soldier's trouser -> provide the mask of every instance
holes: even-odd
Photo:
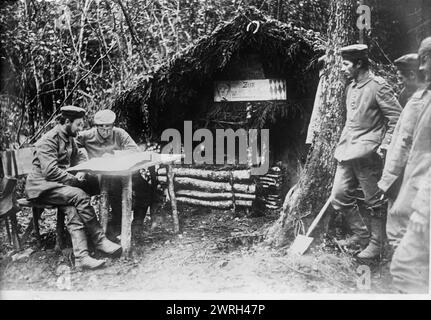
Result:
[[[429,283],[429,226],[425,233],[418,233],[408,228],[405,234],[395,252],[391,263],[390,270],[393,280],[394,286],[401,291],[408,293],[428,293]]]
[[[375,207],[379,200],[377,196],[380,193],[377,184],[380,178],[382,170],[382,161],[378,155],[374,153],[366,157],[340,162],[337,165],[332,192],[332,205],[335,210],[343,214],[352,232],[359,237],[364,239],[369,237],[369,233],[365,222],[359,211],[357,204],[356,189],[360,186],[364,194],[364,202],[367,207]]]
[[[48,204],[60,206],[72,206],[76,208],[76,210],[66,210],[66,225],[69,231],[84,229],[86,223],[97,217],[94,210],[90,203],[90,197],[86,192],[79,188],[70,186],[65,186],[45,191],[39,196],[38,201]]]
[[[154,192],[152,186],[143,178],[139,172],[132,175],[132,203],[134,214],[134,219],[144,219],[148,206],[153,202],[154,198]],[[121,199],[122,185],[121,178],[113,177],[109,179],[109,187],[108,191],[109,199],[110,204],[113,210],[114,215],[113,219],[114,223],[119,223],[121,220]]]
[[[401,240],[406,232],[410,216],[405,214],[396,214],[391,212],[392,204],[393,206],[394,200],[392,199],[388,199],[388,211],[386,227],[386,232],[389,244],[395,248],[398,247]]]

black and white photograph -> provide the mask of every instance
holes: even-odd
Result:
[[[391,300],[430,299],[431,109],[431,1],[425,0],[2,0],[0,10],[0,300],[147,300],[178,301],[153,307],[166,318],[235,315],[263,317],[270,312],[269,300]],[[208,301],[205,306],[191,305],[192,300]]]

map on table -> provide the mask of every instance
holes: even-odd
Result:
[[[177,161],[182,158],[182,154],[162,154],[150,152],[118,152],[112,156],[111,154],[98,158],[94,158],[67,169],[67,171],[75,172],[80,171],[100,173],[108,174],[113,173],[129,172],[136,171],[140,169],[144,169],[156,165],[169,163]]]

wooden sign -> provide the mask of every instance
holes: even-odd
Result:
[[[257,79],[255,80],[222,81],[218,81],[214,83],[214,102],[233,101],[254,101],[277,100],[287,100],[286,80],[282,79]]]

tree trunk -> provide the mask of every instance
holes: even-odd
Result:
[[[341,70],[341,57],[338,50],[343,46],[354,43],[353,26],[356,22],[354,0],[332,0],[330,6],[330,17],[328,27],[328,44],[326,52],[327,59],[323,77],[322,92],[322,101],[319,106],[321,114],[320,121],[317,125],[318,133],[314,140],[310,149],[306,163],[298,182],[293,189],[287,194],[280,218],[268,230],[266,237],[266,243],[276,246],[281,246],[286,244],[289,238],[301,232],[305,233],[304,218],[313,218],[320,210],[330,193],[336,166],[333,154],[345,121],[345,84]]]

